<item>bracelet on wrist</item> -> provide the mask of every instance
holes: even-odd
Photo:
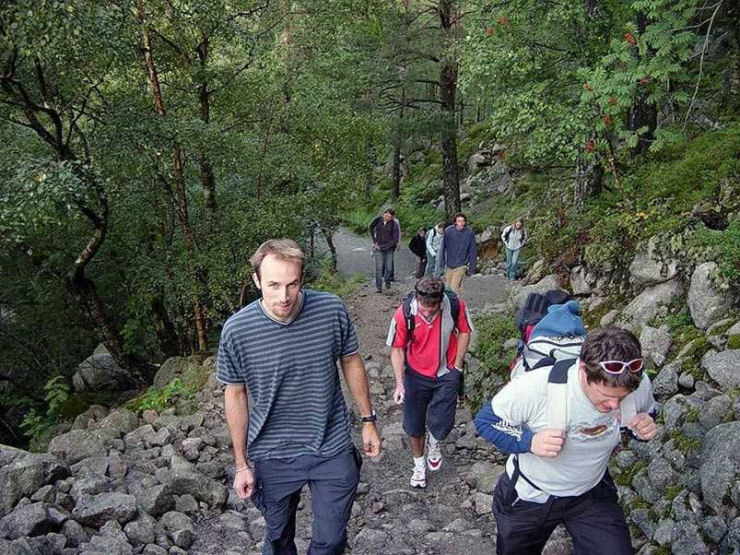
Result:
[[[235,469],[235,474],[237,474],[244,471],[252,469],[250,464],[248,462],[247,465],[241,468],[239,468]]]

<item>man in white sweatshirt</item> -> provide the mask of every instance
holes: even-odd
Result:
[[[516,280],[517,266],[521,249],[527,243],[527,238],[522,219],[518,219],[512,224],[505,227],[501,234],[501,238],[506,248],[507,270],[507,278],[510,280]]]

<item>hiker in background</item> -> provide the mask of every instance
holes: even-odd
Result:
[[[459,295],[462,291],[464,278],[475,273],[476,269],[477,256],[475,235],[472,229],[466,226],[466,217],[462,212],[455,214],[454,223],[445,230],[440,248],[437,264],[438,275],[440,275],[443,267],[445,283]]]
[[[354,328],[344,303],[334,295],[302,288],[305,256],[294,240],[266,240],[249,260],[254,272],[252,277],[262,296],[229,318],[223,328],[217,359],[217,380],[224,385],[224,410],[233,445],[235,461],[234,489],[240,499],[251,498],[264,517],[265,525],[264,554],[295,554],[295,520],[304,484],[310,487],[313,512],[313,532],[308,551],[317,554],[343,553],[347,538],[346,530],[359,479],[361,458],[353,445],[348,424],[348,413],[338,373],[338,363],[361,414],[363,447],[366,455],[377,456],[380,451],[380,441],[371,404],[366,374]]]
[[[398,240],[395,249],[399,253],[402,242],[402,231],[399,219],[394,215],[393,220],[397,227],[398,231]],[[395,265],[392,265],[390,273],[390,281],[392,282],[397,281],[395,275]]]
[[[373,248],[375,260],[375,281],[376,289],[378,293],[382,292],[382,287],[384,281],[387,290],[390,288],[390,284],[392,280],[394,263],[394,254],[399,242],[400,232],[400,227],[394,217],[394,211],[391,207],[384,211],[382,215],[373,219],[369,226],[370,235],[373,241]]]
[[[429,276],[440,277],[436,269],[437,265],[437,261],[444,231],[444,222],[440,222],[428,231],[426,237],[427,263],[425,275]]]
[[[540,553],[557,524],[563,524],[573,538],[575,553],[632,554],[629,531],[607,465],[612,451],[620,443],[620,425],[627,426],[636,439],[646,441],[658,435],[653,410],[654,401],[650,382],[645,372],[640,343],[631,332],[617,328],[606,328],[588,333],[580,357],[530,371],[508,383],[475,417],[475,425],[479,434],[509,456],[506,467],[494,491],[493,510],[497,523],[497,554]]]
[[[413,254],[415,254],[419,259],[419,261],[415,277],[420,279],[424,274],[425,269],[427,262],[427,252],[425,236],[425,229],[422,227],[418,229],[418,233],[414,235],[409,243],[409,248]]]
[[[507,273],[508,280],[515,280],[517,277],[517,269],[521,248],[526,244],[527,240],[526,232],[524,228],[522,219],[518,219],[512,224],[506,226],[502,232],[501,237],[506,249]]]
[[[410,444],[414,463],[410,484],[414,488],[426,488],[426,467],[431,471],[440,470],[442,459],[440,444],[453,429],[459,386],[462,379],[463,361],[469,345],[472,323],[466,305],[454,292],[446,290],[442,278],[424,277],[417,281],[414,291],[410,292],[393,315],[386,344],[391,347],[391,360],[396,383],[394,402],[403,404],[403,429],[410,437]],[[424,453],[427,428],[429,432],[427,457],[425,462]]]

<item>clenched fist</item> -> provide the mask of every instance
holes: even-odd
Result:
[[[562,449],[565,439],[565,434],[564,430],[558,429],[546,429],[539,432],[533,437],[531,447],[531,452],[536,455],[541,457],[552,458],[557,457]]]

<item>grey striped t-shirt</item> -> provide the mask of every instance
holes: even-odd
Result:
[[[358,352],[356,333],[343,302],[336,295],[303,289],[303,307],[294,319],[286,324],[278,322],[267,316],[258,299],[228,319],[222,331],[217,364],[217,379],[223,384],[246,384],[249,395],[249,419],[248,452],[251,459],[286,458],[309,454],[330,457],[349,449],[351,444],[348,426],[348,414],[342,393],[336,360],[340,357]]]

